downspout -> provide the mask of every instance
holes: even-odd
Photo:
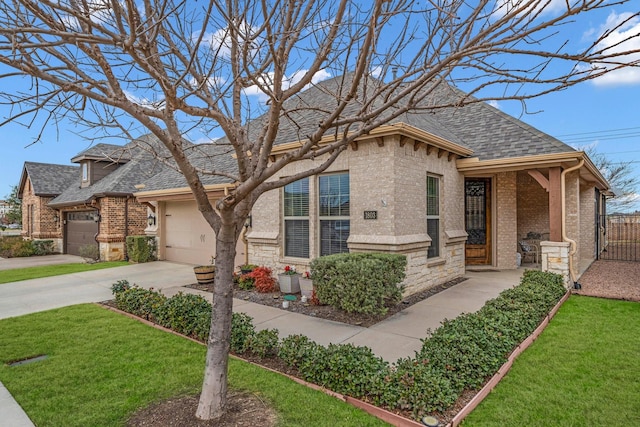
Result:
[[[124,230],[124,240],[123,253],[124,259],[125,261],[129,261],[128,257],[127,246],[128,228],[129,216],[128,203],[130,195],[125,198],[124,215],[125,219]]]
[[[565,198],[566,194],[566,175],[571,172],[580,169],[585,163],[584,159],[580,159],[578,164],[562,171],[561,176],[561,198],[562,220],[562,238],[564,242],[570,243],[570,249],[568,258],[570,278],[576,289],[580,286],[577,282],[576,274],[574,273],[573,258],[577,250],[577,242],[569,238],[566,233],[566,202]]]

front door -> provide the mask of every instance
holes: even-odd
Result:
[[[491,256],[492,252],[491,243],[491,178],[465,178],[465,226],[468,236],[465,249],[466,265],[490,265],[492,261]]]

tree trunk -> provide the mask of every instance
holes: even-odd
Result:
[[[203,385],[198,407],[196,417],[203,420],[218,419],[225,413],[227,400],[227,387],[228,357],[230,346],[230,338],[233,298],[233,289],[232,285],[236,246],[235,225],[223,222],[219,232],[216,237],[216,270],[213,295],[212,314],[206,357]]]

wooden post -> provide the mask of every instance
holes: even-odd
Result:
[[[550,241],[558,242],[562,241],[562,211],[561,188],[561,167],[553,167],[549,169],[549,219]]]

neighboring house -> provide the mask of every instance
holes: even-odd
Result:
[[[569,284],[569,261],[581,272],[594,260],[601,249],[601,230],[596,219],[603,208],[609,185],[586,155],[485,103],[477,103],[466,106],[405,114],[362,137],[338,157],[325,173],[299,181],[261,196],[253,210],[248,238],[248,258],[251,263],[268,265],[280,272],[288,264],[305,271],[314,257],[348,251],[375,251],[406,254],[408,294],[463,276],[466,268],[516,269],[519,241],[535,236],[543,269],[562,273]],[[161,259],[194,262],[202,249],[211,247],[213,236],[197,209],[183,177],[172,169],[140,182],[137,200],[157,205],[159,250]],[[300,140],[317,128],[318,119],[308,109],[301,113],[293,109],[289,115],[281,118],[280,129],[272,155],[277,157],[298,146]],[[302,107],[315,106],[320,111],[332,111],[337,86],[334,78],[301,93],[297,101]],[[236,167],[234,159],[223,151],[222,140],[213,145],[201,145],[192,158],[201,163],[213,158],[217,168],[233,172]],[[204,183],[212,199],[221,198],[233,184],[228,178],[204,177]],[[430,96],[454,102],[467,95],[442,83]],[[286,176],[318,164],[322,159],[291,163],[279,175]],[[249,136],[260,131],[261,117],[248,127]],[[569,239],[576,241],[576,254],[569,257]]]
[[[135,140],[124,146],[105,144],[97,144],[73,157],[71,161],[80,166],[67,166],[26,163],[19,189],[23,202],[23,236],[37,239],[54,239],[60,252],[78,255],[82,255],[95,248],[102,260],[120,260],[126,258],[125,240],[127,236],[144,234],[149,222],[155,223],[153,210],[137,201],[132,195],[136,184],[143,181],[158,171],[157,159],[148,150],[158,147],[156,139],[148,135]],[[38,189],[40,185],[55,183],[55,188]]]
[[[2,224],[4,219],[6,215],[9,211],[10,209],[10,205],[4,200],[0,200],[0,224]]]
[[[50,201],[59,195],[68,187],[78,180],[80,168],[76,166],[71,166],[31,162],[25,162],[18,188],[18,196],[22,201],[22,237],[34,239],[50,239],[54,241],[57,252],[62,252],[63,230],[60,213],[48,205]]]

